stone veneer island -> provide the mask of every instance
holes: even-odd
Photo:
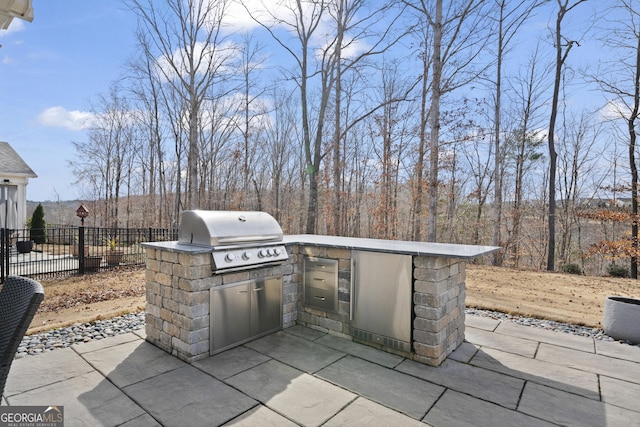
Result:
[[[465,266],[468,261],[498,250],[498,247],[414,242],[312,235],[288,235],[283,238],[289,254],[289,260],[278,266],[264,266],[242,271],[212,274],[211,249],[184,245],[173,242],[146,243],[147,260],[146,281],[146,340],[189,363],[212,355],[210,294],[217,287],[270,277],[282,277],[282,328],[300,324],[382,349],[433,366],[441,364],[464,340]],[[354,337],[350,333],[351,250],[410,255],[412,260],[412,302],[411,351],[403,351]],[[332,312],[305,306],[303,298],[303,256],[337,260],[338,276],[338,308]]]

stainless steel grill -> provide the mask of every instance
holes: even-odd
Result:
[[[283,232],[276,220],[270,215],[264,212],[246,211],[218,211],[190,210],[182,212],[178,234],[178,243],[188,245],[210,248],[212,256],[212,269],[214,273],[241,270],[267,265],[281,264],[289,258],[285,246],[281,243],[283,239]]]

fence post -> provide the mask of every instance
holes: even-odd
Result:
[[[85,259],[84,247],[85,235],[85,230],[84,226],[80,226],[78,230],[78,252],[79,270],[79,274],[85,274],[85,267],[84,263]]]
[[[10,249],[9,240],[9,230],[5,228],[0,228],[0,248],[2,255],[2,261],[0,267],[0,283],[4,283],[4,279],[9,273],[9,253]]]

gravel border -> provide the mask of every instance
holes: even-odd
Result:
[[[113,318],[89,323],[75,324],[71,326],[52,330],[24,337],[19,347],[15,357],[19,358],[29,355],[35,355],[61,348],[66,348],[72,345],[97,340],[145,328],[145,311],[137,312]],[[466,315],[485,317],[503,321],[508,321],[521,325],[588,337],[599,340],[615,342],[616,340],[606,335],[602,329],[588,327],[548,320],[525,317],[488,310],[482,310],[468,307],[465,311]],[[624,341],[617,342],[634,345]]]

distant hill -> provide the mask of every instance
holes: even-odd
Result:
[[[27,218],[30,219],[34,211],[38,204],[42,204],[45,214],[45,220],[48,224],[61,225],[80,225],[80,220],[76,215],[76,211],[82,202],[78,200],[64,201],[47,201],[43,202],[31,201],[27,200]]]

